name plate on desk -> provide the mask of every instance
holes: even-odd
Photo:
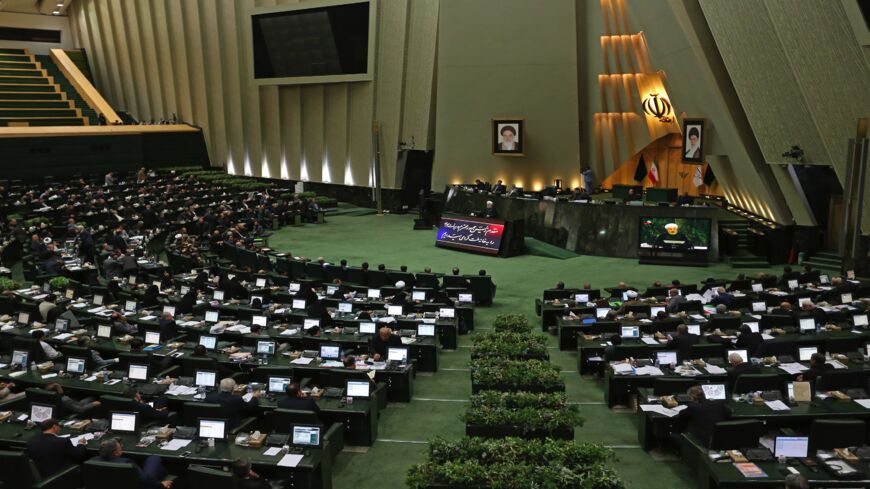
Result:
[[[436,246],[455,248],[487,254],[495,255],[499,253],[505,226],[504,222],[492,219],[476,218],[464,218],[442,217],[436,240]]]

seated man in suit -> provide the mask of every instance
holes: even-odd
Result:
[[[792,304],[787,301],[783,301],[778,307],[774,308],[770,311],[770,314],[779,315],[794,316],[794,312]]]
[[[172,487],[173,481],[167,479],[167,471],[162,465],[160,457],[156,455],[149,455],[143,462],[141,466],[134,461],[128,458],[122,457],[123,452],[121,443],[116,439],[112,438],[101,441],[97,460],[104,462],[117,463],[132,463],[139,473],[140,485],[141,489],[168,489]]]
[[[668,295],[666,310],[670,313],[678,313],[679,305],[686,302],[685,297],[679,294],[679,290],[676,288],[670,288],[669,291],[669,297]]]
[[[717,290],[717,295],[711,300],[710,304],[715,306],[722,305],[726,306],[726,308],[730,308],[732,303],[734,300],[734,295],[730,293],[723,287],[719,287]]]
[[[825,355],[818,353],[814,353],[810,359],[810,368],[798,376],[798,381],[802,381],[815,382],[819,376],[823,375],[826,373],[834,370],[834,366],[830,364],[826,363]]]
[[[239,422],[242,416],[249,413],[256,414],[260,395],[260,391],[254,391],[253,396],[249,401],[245,401],[241,396],[237,396],[233,394],[236,384],[235,380],[231,378],[225,378],[220,381],[219,387],[219,391],[210,394],[205,398],[205,402],[217,404],[221,405],[228,420],[228,428],[234,428]]]
[[[683,423],[687,430],[695,439],[706,447],[709,447],[714,428],[716,423],[727,420],[731,415],[724,403],[707,400],[703,390],[700,386],[693,386],[686,391],[690,401],[686,408],[680,412],[678,421]]]
[[[679,324],[675,335],[669,337],[666,348],[676,350],[679,361],[683,361],[689,358],[689,351],[693,345],[697,344],[700,340],[699,335],[690,334],[687,325],[683,324]]]
[[[271,485],[266,479],[262,478],[255,472],[251,468],[251,463],[249,459],[245,457],[240,457],[235,459],[231,468],[236,488],[241,489],[271,489]]]
[[[179,329],[172,313],[167,311],[163,313],[161,318],[158,322],[160,330],[160,341],[164,342],[176,337],[179,333]]]
[[[295,410],[310,411],[314,412],[319,415],[320,409],[314,400],[306,395],[306,393],[302,391],[298,383],[293,382],[288,384],[285,389],[287,396],[279,400],[277,404],[278,408]]]
[[[41,433],[27,442],[27,454],[33,461],[43,479],[53,476],[69,465],[83,461],[86,455],[85,446],[87,441],[81,438],[76,445],[71,444],[69,439],[57,437],[61,428],[59,422],[54,418],[45,420],[40,423]]]
[[[371,349],[372,359],[375,361],[386,361],[387,357],[387,352],[389,347],[402,347],[401,337],[392,334],[392,330],[388,327],[385,326],[380,328],[377,335],[371,340]]]
[[[732,391],[736,381],[741,375],[750,374],[756,374],[760,373],[759,367],[749,362],[744,362],[740,355],[737,353],[732,353],[728,358],[731,367],[728,371],[729,386]]]
[[[167,406],[166,398],[162,396],[156,399],[153,403],[153,407],[143,401],[138,388],[133,386],[124,391],[124,397],[128,397],[134,401],[133,411],[139,413],[139,417],[142,422],[148,422],[156,420],[164,420],[169,417],[169,413]]]
[[[756,333],[746,324],[742,324],[738,329],[738,337],[734,345],[739,349],[745,349],[748,353],[751,356],[757,353],[759,346],[763,343],[764,339],[761,333]]]

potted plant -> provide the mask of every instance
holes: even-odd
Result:
[[[565,393],[541,393],[484,391],[472,396],[470,405],[463,418],[466,424],[466,434],[470,436],[492,437],[519,436],[530,438],[548,438],[574,440],[574,427],[584,424],[577,405],[568,405]]]
[[[518,360],[494,358],[473,359],[470,370],[473,394],[485,390],[544,392],[561,392],[565,391],[565,385],[560,373],[560,368],[547,362],[538,360]]]
[[[49,282],[53,290],[64,290],[69,287],[70,282],[69,278],[61,276],[57,276],[50,279]]]

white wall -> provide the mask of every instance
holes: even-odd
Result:
[[[0,27],[32,28],[34,29],[61,30],[61,43],[26,42],[8,41],[0,40],[0,47],[11,48],[28,48],[32,54],[48,54],[50,49],[56,48],[71,49],[75,48],[70,27],[69,18],[65,16],[58,16],[31,14],[0,12]]]

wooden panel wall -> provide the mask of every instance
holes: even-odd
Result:
[[[291,4],[296,0],[78,0],[69,10],[75,45],[87,50],[99,89],[116,110],[125,110],[142,120],[170,118],[174,112],[181,120],[203,127],[213,165],[226,165],[229,173],[362,185],[369,184],[372,119],[381,121],[382,173],[384,187],[399,187],[402,181],[396,158],[399,141],[415,141],[417,150],[434,148],[433,86],[439,2],[424,0],[378,0],[375,81],[301,86],[255,86],[251,81],[251,59],[248,22],[251,8]]]

